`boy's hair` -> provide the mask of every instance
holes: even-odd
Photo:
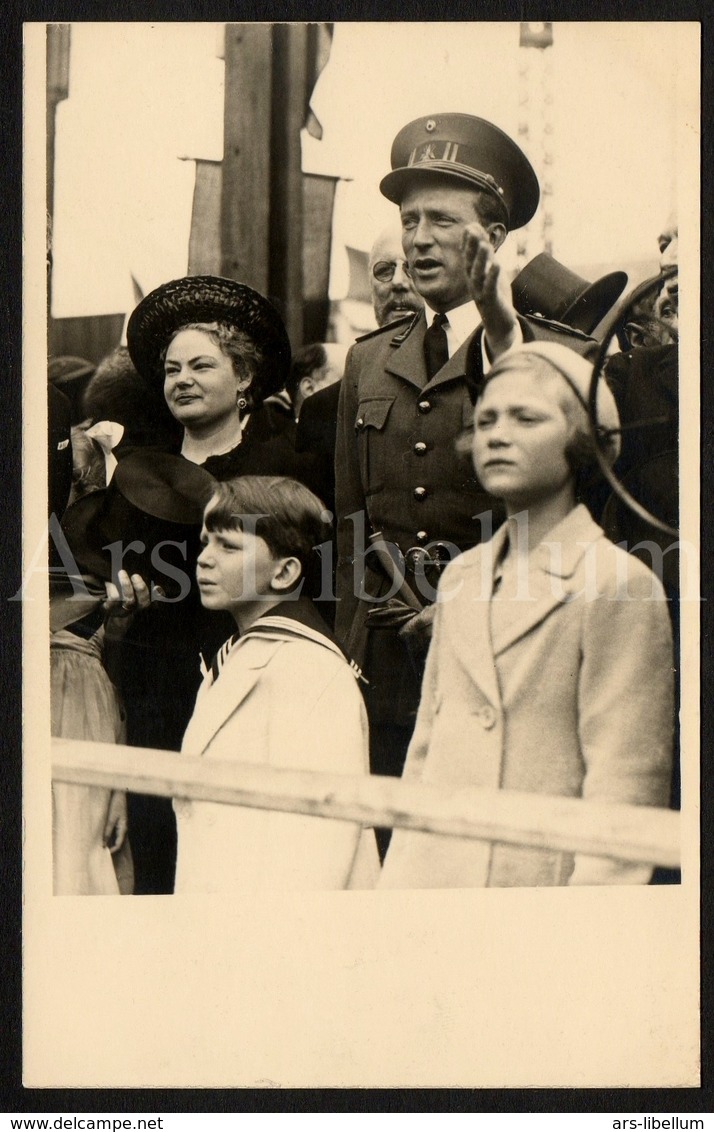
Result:
[[[323,343],[315,342],[302,347],[293,354],[289,376],[285,384],[285,388],[294,406],[299,386],[303,378],[310,377],[313,372],[326,365],[327,355]]]
[[[263,539],[275,558],[294,557],[301,562],[303,576],[307,574],[315,555],[316,548],[329,539],[331,527],[325,505],[304,485],[288,477],[241,476],[217,484],[204,515],[204,524],[208,531],[244,530],[243,519],[249,517],[257,517],[257,522],[250,524],[249,530]]]

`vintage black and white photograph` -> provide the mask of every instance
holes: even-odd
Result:
[[[24,493],[25,757],[25,1084],[37,1087],[686,1087],[698,1084],[699,25],[685,22],[103,23],[25,24],[25,354]]]

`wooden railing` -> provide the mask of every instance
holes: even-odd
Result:
[[[371,826],[408,828],[441,834],[573,852],[676,868],[680,862],[680,813],[649,807],[481,788],[437,787],[382,776],[352,776],[261,767],[178,755],[172,752],[75,740],[52,739],[52,778],[57,781],[96,785],[158,795],[189,798],[352,821]]]

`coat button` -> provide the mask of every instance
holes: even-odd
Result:
[[[417,407],[419,412],[423,414],[426,414],[430,412],[432,407],[431,402],[427,400],[423,400],[419,402]]]
[[[424,442],[416,442],[413,450],[416,455],[423,456],[427,451],[427,444]]]
[[[429,537],[427,532],[423,530],[419,530],[416,534],[415,538],[417,542],[421,543],[425,543]]]
[[[494,727],[497,718],[495,710],[489,705],[486,705],[477,712],[477,717],[484,729],[489,730]]]
[[[364,418],[361,417],[357,419],[356,424],[355,426],[358,430],[363,428],[364,426]]]
[[[416,501],[422,501],[426,499],[427,495],[427,489],[422,486],[414,488],[413,495]]]

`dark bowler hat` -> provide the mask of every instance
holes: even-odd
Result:
[[[59,388],[67,386],[74,382],[91,377],[96,369],[95,364],[78,356],[54,356],[48,359],[48,381]]]
[[[234,280],[215,276],[189,276],[163,284],[148,294],[133,311],[127,326],[127,345],[132,362],[143,377],[151,381],[164,381],[163,356],[172,336],[185,324],[218,322],[246,333],[262,353],[264,360],[255,377],[261,399],[281,389],[289,373],[291,353],[288,335],[278,312],[264,296],[250,287]]]
[[[84,415],[82,403],[83,394],[96,368],[93,363],[81,357],[61,355],[48,358],[48,387],[53,387],[67,397],[70,403],[71,423],[75,424],[82,420]]]
[[[400,130],[393,143],[391,153],[392,172],[384,177],[380,185],[380,192],[395,203],[400,203],[407,188],[417,175],[427,174],[453,177],[461,183],[490,193],[501,202],[506,212],[509,230],[519,228],[529,221],[537,209],[540,193],[537,177],[530,163],[520,148],[502,130],[482,118],[460,113],[433,114],[414,120]]]
[[[178,547],[169,545],[158,547],[160,543],[186,543],[196,546],[205,506],[215,487],[215,479],[202,468],[179,456],[151,449],[141,449],[126,455],[118,465],[108,487],[81,497],[66,510],[62,519],[62,529],[73,556],[79,568],[106,580],[114,580],[110,545],[119,542],[123,551],[121,568],[161,584],[168,597],[180,589],[174,572],[190,569],[190,553],[187,559]],[[143,543],[144,549],[129,546],[136,542]],[[170,568],[168,574],[161,568],[166,563]]]
[[[627,273],[620,271],[609,273],[592,284],[567,268],[547,253],[543,252],[530,261],[512,281],[512,291],[514,306],[519,313],[529,315],[538,314],[590,334],[601,321],[623,292],[628,280]]]

